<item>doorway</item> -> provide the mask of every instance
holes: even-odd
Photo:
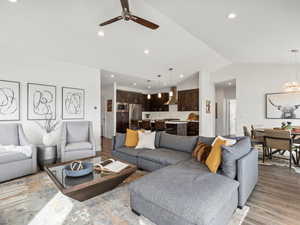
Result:
[[[223,82],[217,83],[215,85],[215,94],[216,110],[215,127],[216,135],[225,136],[235,136],[236,134],[236,114],[237,110],[236,91],[236,80],[228,80]]]

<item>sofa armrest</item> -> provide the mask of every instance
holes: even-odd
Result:
[[[97,152],[96,151],[96,141],[94,135],[93,126],[92,122],[90,122],[89,129],[89,141],[92,145],[92,147],[93,151]]]
[[[23,146],[27,146],[31,145],[28,140],[26,136],[22,125],[18,125],[19,141],[20,145]]]
[[[65,150],[67,143],[67,134],[66,125],[64,122],[61,129],[61,134],[59,143],[57,149],[59,153],[62,163],[65,157]]]
[[[239,189],[239,201],[238,203],[239,207],[243,207],[246,203],[248,199],[255,187],[257,183],[258,179],[258,152],[256,149],[252,149],[249,153],[237,161],[237,180],[238,180],[240,184]]]
[[[112,149],[113,151],[124,146],[125,142],[126,134],[121,133],[117,133],[116,136],[113,136],[112,141]]]
[[[33,173],[37,172],[37,147],[33,145],[30,145],[32,150],[32,171]]]

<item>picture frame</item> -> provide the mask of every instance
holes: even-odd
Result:
[[[112,100],[110,99],[108,100],[107,101],[107,112],[112,112]]]
[[[76,120],[85,119],[85,91],[84,89],[69,87],[62,87],[62,119],[65,120]]]
[[[206,113],[209,114],[211,113],[211,101],[210,100],[206,100]]]
[[[283,119],[287,120],[292,119],[300,119],[300,92],[281,92],[277,93],[269,93],[265,94],[265,115],[266,119]]]
[[[56,86],[52,85],[41,84],[35,83],[28,83],[27,86],[27,120],[40,120],[51,119],[56,120],[56,95],[57,93]]]
[[[4,80],[0,80],[0,121],[20,121],[20,82],[14,81]]]

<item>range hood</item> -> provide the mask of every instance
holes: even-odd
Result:
[[[173,94],[173,95],[169,97],[169,100],[164,104],[169,105],[176,105],[177,103],[178,98],[177,95],[177,87],[171,87],[170,92],[174,93]]]

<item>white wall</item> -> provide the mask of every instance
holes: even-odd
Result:
[[[215,103],[214,99],[215,99],[214,85],[211,80],[211,74],[207,71],[203,70],[199,72],[199,125],[199,134],[202,136],[206,136],[210,137],[215,135]],[[206,102],[207,100],[211,102],[211,113],[206,113]]]
[[[107,138],[112,138],[113,134],[113,128],[114,126],[112,121],[114,120],[113,111],[113,109],[111,112],[107,112],[107,100],[112,100],[113,104],[112,109],[114,108],[114,86],[112,85],[106,85],[101,87],[101,103],[102,101],[101,109],[102,121],[101,119],[102,129],[102,135]]]
[[[25,133],[33,144],[40,144],[42,141],[42,131],[34,121],[27,121],[27,88],[26,83],[30,82],[55,85],[57,88],[57,118],[61,119],[61,88],[64,86],[68,87],[83,88],[86,92],[85,102],[86,101],[85,109],[86,113],[85,118],[87,120],[93,121],[95,135],[97,142],[97,149],[100,149],[100,90],[100,71],[96,69],[78,65],[49,61],[44,61],[36,59],[31,61],[23,59],[22,60],[2,58],[0,62],[0,79],[6,80],[21,81],[21,122],[24,126]],[[93,108],[97,106],[97,110]]]
[[[286,82],[295,80],[295,66],[290,65],[268,64],[233,64],[218,71],[212,74],[211,82],[220,82],[233,79],[236,79],[237,117],[237,134],[242,135],[242,126],[259,125],[266,127],[276,127],[280,126],[283,120],[279,119],[265,119],[265,94],[270,93],[283,92],[283,84]],[[300,120],[291,120],[294,125],[300,125]],[[300,71],[300,66],[297,70]]]
[[[218,114],[215,122],[216,128],[215,127],[216,135],[229,135],[228,131],[229,132],[227,127],[226,126],[226,100],[232,99],[236,99],[236,90],[235,86],[226,86],[228,87],[222,86],[217,86],[215,89],[215,101],[218,105],[218,111],[217,109]]]

